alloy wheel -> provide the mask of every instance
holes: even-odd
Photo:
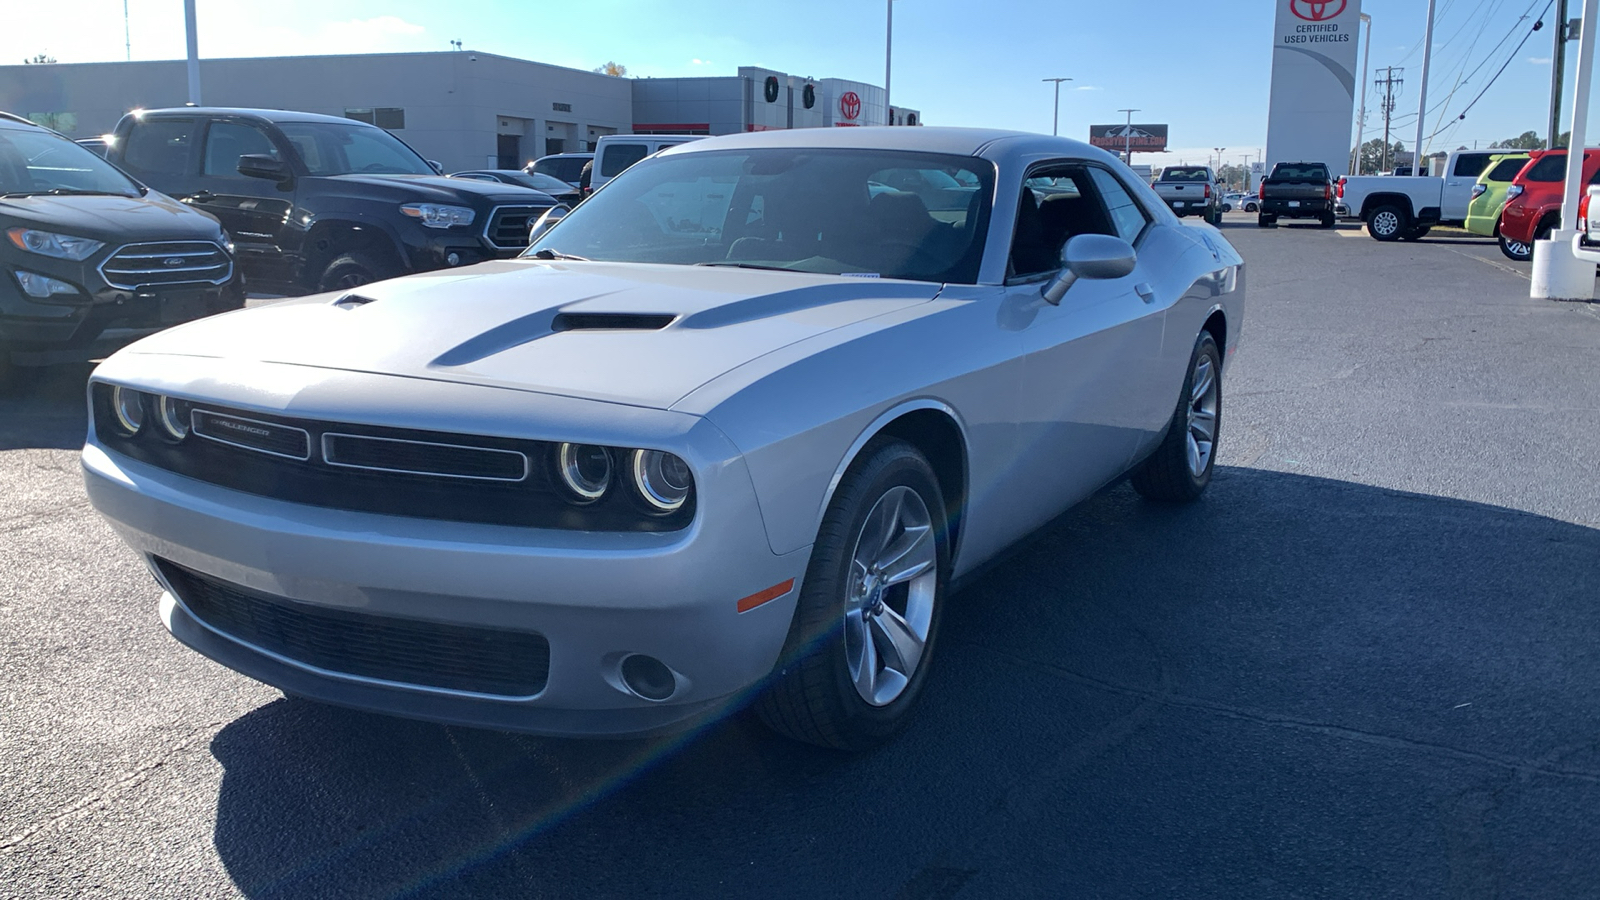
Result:
[[[1375,232],[1382,235],[1388,235],[1396,233],[1400,226],[1399,216],[1392,212],[1386,210],[1378,213],[1373,217],[1372,227]]]
[[[846,659],[851,680],[862,699],[874,706],[887,706],[904,692],[922,658],[932,622],[938,577],[937,543],[927,505],[915,490],[899,485],[886,492],[874,505],[859,530],[851,560],[843,624]]]
[[[1197,479],[1203,477],[1210,462],[1214,450],[1220,390],[1213,361],[1208,355],[1200,355],[1196,362],[1191,378],[1191,395],[1189,399],[1187,418],[1187,452],[1190,474]]]

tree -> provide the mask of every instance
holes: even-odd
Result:
[[[625,77],[627,74],[627,66],[612,61],[609,61],[591,71],[596,73],[617,77]]]
[[[1530,130],[1516,137],[1490,144],[1490,149],[1519,149],[1523,150],[1544,149],[1546,142],[1535,132]],[[1557,143],[1563,143],[1559,137]]]
[[[1243,166],[1229,164],[1221,167],[1216,174],[1219,183],[1230,188],[1237,188],[1242,190],[1247,183],[1247,171]]]
[[[24,60],[24,64],[53,64],[57,62],[57,58],[42,53]]]
[[[1358,174],[1374,174],[1393,168],[1396,160],[1405,149],[1403,142],[1396,141],[1389,146],[1387,155],[1384,151],[1384,144],[1382,138],[1375,138],[1362,144],[1360,150]]]

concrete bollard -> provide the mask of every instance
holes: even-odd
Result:
[[[1575,258],[1570,245],[1576,232],[1557,230],[1551,234],[1551,239],[1535,241],[1532,262],[1530,297],[1536,299],[1571,300],[1589,300],[1594,299],[1596,264]]]

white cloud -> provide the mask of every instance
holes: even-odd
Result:
[[[1085,85],[1074,88],[1078,91],[1100,91],[1104,89],[1099,86],[1089,85]]]
[[[1548,57],[1530,57],[1526,60],[1533,65],[1550,65],[1552,62],[1552,58]]]
[[[698,58],[695,58],[690,61],[692,65],[699,66],[712,65],[713,63],[707,60],[703,60]]]

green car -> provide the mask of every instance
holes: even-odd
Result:
[[[1493,155],[1473,188],[1473,198],[1470,202],[1465,227],[1468,232],[1488,237],[1496,236],[1501,212],[1507,200],[1507,190],[1515,177],[1530,158],[1528,153],[1509,153]]]

